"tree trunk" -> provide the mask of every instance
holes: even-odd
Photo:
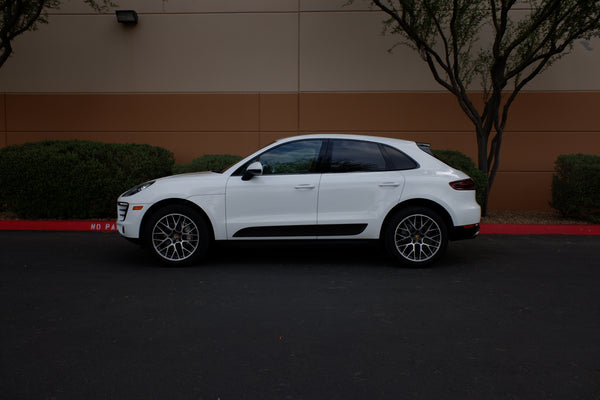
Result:
[[[476,129],[478,152],[478,159],[477,161],[478,169],[485,173],[487,177],[488,172],[487,168],[488,158],[488,142],[489,134],[484,131],[483,127],[477,125]],[[487,216],[487,206],[490,189],[489,182],[484,189],[483,197],[483,201],[481,205],[481,212],[482,216]]]

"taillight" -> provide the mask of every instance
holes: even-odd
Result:
[[[456,190],[475,190],[475,184],[473,180],[469,178],[467,179],[460,180],[458,181],[454,181],[449,183],[452,188]]]

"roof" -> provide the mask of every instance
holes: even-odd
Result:
[[[378,142],[382,143],[391,144],[404,144],[406,145],[415,143],[415,141],[394,138],[374,136],[351,134],[328,134],[325,133],[321,134],[312,134],[293,136],[284,138],[277,140],[278,143],[282,143],[295,140],[308,139],[343,139],[358,140]]]

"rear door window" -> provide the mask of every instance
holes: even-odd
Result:
[[[354,140],[330,140],[328,152],[329,168],[326,172],[335,173],[360,172],[370,172],[385,171],[404,170],[417,168],[418,164],[411,158],[401,151],[390,146],[371,142]]]
[[[356,172],[364,172],[383,171],[387,170],[387,166],[386,161],[380,149],[378,144],[370,142],[347,140],[330,140],[330,163],[329,172],[335,173]]]

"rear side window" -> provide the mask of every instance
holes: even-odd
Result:
[[[327,172],[334,173],[357,172],[367,172],[386,171],[405,170],[418,168],[418,164],[411,158],[401,151],[390,146],[371,142],[354,140],[331,140],[329,146],[329,168]]]
[[[380,149],[378,144],[370,142],[343,140],[332,140],[330,143],[330,165],[329,172],[337,173],[354,172],[364,172],[383,171],[387,170],[387,166],[386,161]]]

